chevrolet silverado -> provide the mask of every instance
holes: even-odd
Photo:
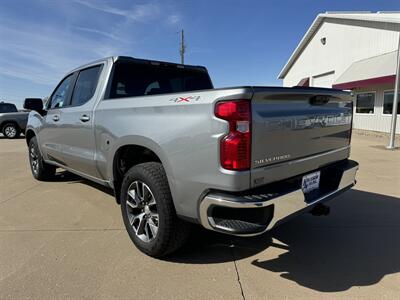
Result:
[[[26,134],[30,164],[33,176],[39,180],[49,180],[55,176],[56,168],[61,168],[113,189],[127,231],[134,244],[143,252],[151,256],[160,257],[176,251],[189,237],[191,223],[199,224],[208,229],[232,235],[247,236],[261,234],[300,212],[310,211],[319,215],[328,213],[324,202],[354,186],[358,163],[349,159],[353,108],[348,92],[332,89],[295,87],[291,88],[246,86],[214,89],[206,68],[202,67],[139,59],[119,56],[103,59],[80,67],[68,73],[57,86],[44,107],[42,101],[32,99],[25,103],[25,108],[31,109]]]

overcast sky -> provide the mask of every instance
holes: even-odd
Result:
[[[0,99],[17,103],[19,107],[25,97],[44,97],[50,94],[53,88],[68,71],[82,64],[105,56],[122,55],[175,62],[179,62],[179,30],[184,27],[187,40],[186,63],[207,66],[216,87],[243,85],[282,85],[276,78],[279,72],[318,13],[327,11],[346,10],[400,10],[400,0],[374,1],[361,0],[315,1],[311,0],[285,1],[237,1],[233,0],[193,1],[151,1],[49,0],[0,0]]]

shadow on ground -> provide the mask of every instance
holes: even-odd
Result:
[[[187,247],[168,260],[179,263],[200,264],[219,263],[235,259],[240,260],[251,257],[250,262],[253,266],[266,271],[280,273],[281,277],[295,282],[302,286],[323,292],[330,292],[343,291],[355,286],[366,286],[376,284],[386,275],[400,272],[400,199],[388,196],[355,190],[351,190],[331,202],[332,214],[327,217],[314,217],[308,214],[299,217],[277,228],[271,232],[255,238],[239,238],[226,236],[203,230],[197,230]],[[270,256],[267,252],[273,247],[279,248],[281,253],[278,257],[268,260],[256,258]],[[245,264],[247,260],[240,263],[239,268]]]
[[[23,135],[18,136],[20,137],[14,138],[15,141],[16,140],[21,139],[25,139],[25,136]],[[0,134],[0,140],[5,139],[5,140],[10,138],[5,137],[3,134]],[[11,140],[13,140],[14,139],[10,139]]]
[[[388,196],[355,190],[351,190],[332,203],[332,215],[326,218],[317,218],[310,216],[304,216],[275,230],[273,237],[286,245],[286,251],[276,258],[269,260],[253,259],[252,264],[257,267],[269,271],[281,273],[281,277],[294,281],[300,285],[316,290],[326,292],[344,291],[352,287],[373,285],[377,283],[386,275],[400,272],[400,199]]]
[[[113,190],[112,189],[102,185],[86,179],[74,174],[67,171],[62,170],[57,172],[55,178],[51,181],[56,182],[66,182],[70,184],[73,184],[78,183],[87,185],[102,191],[112,196],[114,196]]]
[[[165,259],[172,262],[190,264],[206,264],[221,263],[241,259],[255,255],[258,253],[263,251],[272,244],[272,239],[271,234],[267,233],[257,237],[245,238],[235,237],[210,231],[204,229],[199,226],[194,226],[189,240],[183,249]],[[240,253],[236,250],[240,248]]]
[[[314,217],[309,214],[300,216],[266,234],[251,238],[242,238],[225,235],[205,230],[197,226],[193,230],[190,240],[183,249],[165,260],[176,263],[193,264],[208,264],[221,263],[236,260],[241,260],[239,268],[248,262],[253,266],[267,272],[274,272],[279,273],[281,277],[295,282],[302,286],[322,292],[330,292],[343,291],[352,287],[373,285],[380,281],[384,276],[400,272],[400,199],[393,197],[356,190],[351,190],[330,202],[331,214],[327,217]],[[111,191],[67,172],[62,172],[56,180],[60,180],[86,184],[99,189],[110,192]],[[267,254],[274,248],[279,248],[279,256]],[[274,256],[274,258],[265,260],[266,256]],[[252,272],[258,276],[260,272]]]

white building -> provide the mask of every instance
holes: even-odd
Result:
[[[391,116],[392,110],[397,59],[400,35],[400,12],[384,12],[372,13],[364,12],[342,13],[328,12],[318,15],[279,74],[284,86],[308,86],[336,88],[350,90],[354,93],[354,128],[386,132],[390,131]],[[400,133],[400,104],[397,119],[397,133]]]

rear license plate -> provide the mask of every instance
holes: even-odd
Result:
[[[304,176],[303,175],[302,182],[302,189],[304,193],[307,193],[311,191],[319,188],[320,178],[320,171],[316,171],[318,172],[311,173]]]

